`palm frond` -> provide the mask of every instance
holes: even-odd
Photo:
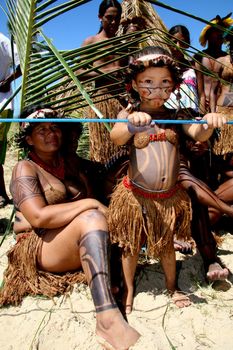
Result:
[[[8,18],[19,54],[21,69],[23,73],[21,97],[21,110],[25,107],[34,104],[43,103],[58,109],[62,108],[66,113],[82,108],[92,103],[91,98],[98,90],[94,84],[97,78],[83,81],[83,74],[94,71],[99,73],[98,79],[110,78],[112,82],[111,87],[112,97],[116,97],[123,93],[124,87],[121,80],[116,74],[119,70],[106,74],[100,72],[104,65],[111,63],[103,58],[113,57],[112,62],[128,56],[138,49],[139,45],[157,45],[168,47],[175,44],[167,40],[167,31],[166,27],[155,11],[151,4],[164,7],[171,11],[178,12],[206,23],[209,22],[157,1],[149,0],[126,0],[122,0],[123,16],[142,16],[146,19],[147,29],[134,33],[122,35],[87,46],[68,50],[58,50],[51,45],[51,41],[43,34],[43,25],[66,12],[86,3],[91,0],[68,0],[61,2],[57,0],[7,0]],[[107,61],[98,66],[94,65],[94,61]],[[148,41],[153,38],[154,42]],[[123,66],[120,70],[125,70]],[[196,48],[192,49],[197,52]]]
[[[30,79],[30,72],[33,67],[33,53],[35,52],[35,46],[38,41],[38,30],[40,29],[41,25],[47,22],[53,18],[73,8],[90,1],[91,0],[67,1],[60,5],[51,7],[57,1],[53,0],[44,1],[34,0],[8,0],[6,4],[8,9],[8,18],[17,47],[19,55],[21,68],[23,75],[22,79],[21,110],[26,104],[26,99],[28,94],[29,86],[31,86]],[[38,47],[36,49],[38,52]],[[44,49],[46,49],[46,45]]]
[[[81,84],[84,68],[86,73],[94,70],[100,73],[98,78],[101,79],[106,75],[116,84],[116,94],[120,94],[119,87],[119,79],[115,79],[114,72],[110,74],[104,74],[100,71],[103,66],[110,63],[109,61],[103,64],[94,67],[93,62],[111,56],[117,57],[112,62],[129,55],[129,46],[134,43],[136,45],[144,39],[143,35],[148,36],[151,34],[147,31],[133,35],[131,34],[123,38],[114,38],[97,43],[84,47],[67,50],[58,50],[51,45],[51,42],[43,33],[42,25],[66,12],[86,3],[91,0],[77,0],[63,1],[57,5],[58,0],[7,0],[8,16],[14,39],[16,43],[19,55],[21,68],[23,75],[22,81],[21,104],[21,111],[24,107],[43,102],[55,108],[64,108],[65,112],[83,107],[91,103],[91,97],[88,93],[95,94],[94,90],[89,91],[89,85],[93,83],[94,79],[90,79]],[[83,73],[78,73],[81,69]]]

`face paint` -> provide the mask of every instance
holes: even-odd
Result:
[[[168,100],[174,87],[174,81],[171,73],[168,67],[148,67],[142,72],[138,73],[133,83],[133,88],[139,93],[141,100],[149,100],[149,101],[158,99],[164,101]]]
[[[155,86],[152,84],[141,84],[143,85],[138,85],[138,88],[140,96],[145,99],[152,100],[158,98],[164,99],[164,100],[169,98],[171,93],[173,89],[173,86],[165,86],[163,87],[159,86]]]

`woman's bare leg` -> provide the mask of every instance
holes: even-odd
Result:
[[[165,255],[161,256],[161,264],[163,268],[165,276],[165,281],[166,287],[169,293],[170,294],[175,305],[180,308],[189,306],[191,303],[190,299],[184,294],[178,290],[177,286],[176,277],[176,258],[174,248],[173,250]]]
[[[219,199],[225,202],[229,205],[232,205],[233,203],[233,179],[231,178],[219,186],[215,192]],[[222,212],[211,206],[209,208],[209,213],[210,221],[212,225],[216,223],[220,218],[222,216]]]
[[[60,230],[60,232],[49,232],[45,234],[41,255],[39,262],[42,267],[46,270],[57,272],[68,271],[77,269],[82,266],[89,285],[96,310],[96,331],[97,335],[104,339],[116,349],[128,349],[131,345],[135,344],[141,335],[125,321],[116,304],[111,292],[109,269],[108,242],[108,237],[106,220],[102,214],[93,210],[82,214],[74,220],[67,227]]]
[[[124,304],[126,314],[130,314],[132,311],[133,304],[134,288],[134,280],[136,269],[139,253],[136,254],[132,256],[130,256],[124,257],[126,256],[122,256],[122,266],[123,270],[124,286],[123,305]]]
[[[180,172],[179,175],[179,181],[183,188],[186,189],[188,193],[193,192],[195,192],[198,201],[202,204],[209,207],[212,207],[223,214],[226,214],[233,218],[233,208],[223,200],[222,199],[218,194],[213,191],[202,181],[193,176],[188,169],[188,168],[181,166]]]

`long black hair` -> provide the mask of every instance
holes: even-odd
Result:
[[[190,44],[190,34],[188,28],[183,25],[176,25],[172,27],[171,27],[168,33],[172,35],[174,35],[178,33],[182,34],[182,36],[183,36],[185,40],[184,40],[189,46]]]
[[[103,17],[108,8],[113,7],[117,8],[120,17],[122,13],[122,8],[120,2],[119,4],[118,0],[104,0],[100,3],[99,7],[99,11],[98,15],[99,17]],[[101,25],[98,33],[100,33],[102,30],[103,28],[101,23]]]

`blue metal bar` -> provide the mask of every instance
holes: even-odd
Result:
[[[52,122],[57,123],[61,122],[64,123],[91,122],[96,123],[111,123],[124,122],[128,122],[128,120],[126,119],[98,119],[100,118],[92,119],[84,119],[70,118],[72,119],[66,118],[47,118],[33,119],[21,118],[23,119],[17,118],[8,119],[4,118],[0,118],[0,122],[8,123],[9,122],[26,122],[31,123],[38,122],[36,123],[47,122]],[[167,120],[169,119],[163,120],[164,119],[159,120],[155,119],[156,120],[152,120],[156,123],[163,124],[207,124],[206,120],[179,120],[181,119],[175,120]],[[229,124],[233,124],[233,120],[231,120],[226,123]]]

